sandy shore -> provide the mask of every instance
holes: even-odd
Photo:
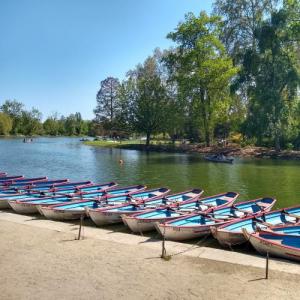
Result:
[[[143,299],[241,299],[246,298],[267,299],[280,299],[284,298],[299,299],[299,282],[300,276],[272,270],[269,280],[264,280],[264,269],[249,267],[194,257],[174,256],[169,262],[159,259],[157,250],[141,245],[133,245],[90,238],[79,241],[74,241],[74,234],[32,226],[29,221],[27,225],[6,221],[0,221],[0,237],[1,241],[0,250],[0,277],[1,299]]]

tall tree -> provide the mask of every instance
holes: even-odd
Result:
[[[100,89],[97,94],[97,106],[94,112],[96,116],[96,121],[101,122],[108,124],[108,127],[112,127],[115,120],[116,116],[120,109],[118,98],[118,91],[120,86],[119,79],[112,77],[108,77],[100,83]]]
[[[235,101],[239,101],[239,106],[247,107],[249,100],[248,89],[256,84],[255,80],[248,71],[247,63],[249,60],[249,53],[257,50],[258,44],[256,36],[256,30],[266,18],[270,17],[271,13],[275,10],[281,0],[237,0],[233,1],[229,0],[215,0],[214,5],[213,4],[215,14],[221,17],[222,23],[220,35],[221,40],[225,45],[227,51],[233,60],[234,65],[239,66],[239,70],[238,75],[232,83],[232,93],[235,93]]]
[[[128,135],[133,132],[134,128],[134,114],[133,109],[136,98],[137,91],[135,85],[135,81],[132,76],[128,75],[128,79],[123,80],[119,88],[118,93],[119,105],[120,109],[116,117],[117,128],[119,129],[120,134]]]
[[[227,56],[224,45],[219,39],[220,29],[220,19],[216,16],[208,16],[205,12],[201,12],[199,18],[192,14],[186,15],[185,22],[179,24],[175,32],[168,34],[168,38],[174,41],[179,46],[167,57],[167,62],[172,68],[174,76],[178,83],[179,91],[185,98],[194,116],[200,124],[204,132],[204,139],[208,147],[211,141],[213,131],[219,111],[225,113],[228,108],[229,91],[228,87],[231,80],[238,70],[233,67],[231,58]]]
[[[131,75],[135,83],[136,93],[135,91],[136,98],[133,104],[134,124],[136,131],[142,133],[146,133],[146,146],[148,147],[150,143],[151,135],[157,133],[162,132],[166,129],[165,125],[167,121],[167,104],[168,102],[166,90],[160,71],[160,59],[157,53],[152,56],[147,58],[143,64],[138,65],[135,71]]]
[[[237,63],[242,58],[244,51],[248,48],[255,49],[257,46],[257,42],[255,36],[256,27],[263,22],[264,18],[270,15],[275,8],[279,0],[234,0],[236,1],[228,0],[216,0],[213,5],[215,14],[219,15],[222,19],[223,23],[220,36],[230,54]]]
[[[280,150],[283,137],[287,130],[291,119],[295,100],[297,99],[297,93],[300,83],[300,78],[299,71],[300,63],[297,54],[300,38],[299,22],[295,22],[294,13],[298,11],[298,19],[299,15],[300,5],[298,1],[288,0],[284,2],[283,8],[273,13],[271,17],[265,21],[257,28],[256,35],[258,43],[258,51],[253,51],[249,53],[247,66],[249,66],[248,72],[255,78],[256,85],[249,88],[249,93],[251,97],[249,115],[247,121],[248,133],[258,137],[259,141],[264,137],[270,138],[274,143],[275,149]]]

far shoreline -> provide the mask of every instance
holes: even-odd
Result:
[[[245,158],[263,158],[270,159],[293,160],[300,160],[300,151],[292,150],[285,150],[277,151],[272,148],[252,146],[241,147],[236,144],[231,144],[225,147],[215,146],[208,147],[204,147],[198,144],[179,144],[181,145],[173,144],[150,144],[147,148],[145,144],[128,143],[97,141],[86,141],[82,143],[89,146],[108,148],[114,148],[130,150],[144,151],[155,152],[178,153],[182,153],[193,154],[197,153],[203,155],[211,155],[216,154],[223,153],[229,156]]]

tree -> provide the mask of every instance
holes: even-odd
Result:
[[[249,87],[254,86],[256,83],[250,72],[248,72],[249,52],[255,52],[258,46],[258,42],[256,36],[256,30],[266,18],[270,17],[271,13],[276,9],[279,0],[237,0],[233,1],[227,0],[215,0],[213,7],[214,7],[214,13],[222,19],[222,24],[220,34],[220,39],[225,45],[227,51],[233,60],[235,66],[239,66],[239,71],[231,85],[232,94],[234,94],[235,101],[244,111],[249,103],[249,97],[248,93]]]
[[[247,70],[255,79],[256,85],[248,89],[251,99],[246,127],[246,132],[250,135],[257,136],[260,142],[264,136],[274,141],[275,150],[280,150],[283,138],[286,133],[293,116],[293,110],[300,82],[299,70],[300,64],[297,54],[297,49],[299,45],[300,31],[295,29],[297,25],[293,16],[295,11],[299,11],[300,5],[298,1],[289,0],[284,2],[283,8],[272,14],[271,18],[265,21],[257,28],[256,35],[258,43],[258,51],[249,51],[248,62],[249,69]]]
[[[6,100],[2,106],[1,105],[0,110],[11,118],[13,123],[12,124],[12,134],[15,134],[22,133],[22,116],[24,109],[24,104],[15,100]]]
[[[32,107],[31,111],[22,111],[21,122],[22,126],[22,130],[20,132],[25,135],[28,135],[41,134],[43,130],[43,127],[41,121],[42,117],[42,113],[37,109]]]
[[[136,98],[136,93],[137,91],[135,87],[135,83],[132,76],[129,75],[128,78],[121,83],[118,90],[118,98],[120,110],[116,116],[116,126],[121,135],[127,135],[133,132],[134,128],[134,114],[133,109]]]
[[[179,92],[185,99],[190,111],[193,116],[199,123],[204,133],[204,139],[208,147],[211,141],[214,125],[217,121],[219,115],[225,114],[229,107],[229,84],[233,77],[237,73],[237,68],[233,67],[231,58],[226,54],[225,47],[219,39],[220,29],[220,18],[216,16],[208,16],[205,12],[201,12],[198,18],[191,13],[185,16],[185,22],[179,24],[175,32],[169,33],[167,37],[177,43],[178,47],[168,56],[167,63],[171,68],[174,76],[178,83]]]
[[[88,122],[83,120],[80,113],[78,112],[74,113],[76,114],[71,114],[66,118],[65,118],[61,121],[64,122],[65,133],[68,135],[72,136],[75,135],[86,135],[88,132],[88,126],[89,128]]]
[[[143,64],[138,65],[134,72],[132,72],[132,78],[135,82],[136,93],[135,91],[136,98],[133,104],[133,112],[134,116],[133,120],[135,129],[138,132],[146,134],[146,146],[148,147],[150,143],[151,135],[157,133],[165,131],[165,127],[168,115],[166,110],[168,101],[167,96],[166,88],[162,79],[160,69],[160,62],[158,54],[156,52],[154,55],[147,58]]]
[[[60,123],[58,118],[58,114],[56,113],[51,116],[48,117],[43,124],[43,126],[45,134],[49,135],[56,136],[60,134]]]
[[[256,49],[257,43],[255,36],[255,32],[258,25],[262,23],[264,19],[271,14],[276,7],[278,0],[237,0],[233,1],[229,0],[216,0],[214,3],[214,13],[222,18],[223,23],[221,29],[221,34],[220,36],[230,54],[235,62],[239,62],[243,55],[246,49],[250,48],[252,49]]]
[[[4,113],[0,113],[0,135],[8,135],[12,129],[12,120],[8,115]]]
[[[120,107],[118,99],[118,90],[120,86],[119,79],[112,77],[108,77],[100,83],[100,89],[97,94],[97,106],[94,112],[96,116],[96,121],[106,124],[107,129],[111,129],[114,127],[115,123],[116,116],[120,110]]]

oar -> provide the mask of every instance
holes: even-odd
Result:
[[[298,215],[292,214],[288,212],[284,209],[282,211],[283,213],[289,215],[287,216],[293,217],[297,220],[300,220],[300,216]]]
[[[253,220],[264,225],[268,227],[271,227],[275,225],[270,223],[269,223],[259,219],[255,217],[254,216]]]
[[[232,204],[232,208],[236,209],[237,210],[246,214],[251,214],[251,212],[241,209],[233,205]]]
[[[185,215],[188,214],[180,211],[181,210],[176,210],[170,207],[168,207],[164,209],[169,210],[170,210],[180,215]]]

